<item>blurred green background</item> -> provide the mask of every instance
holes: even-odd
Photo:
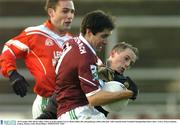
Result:
[[[74,0],[76,11],[76,16],[73,23],[71,32],[77,36],[79,33],[79,27],[81,19],[87,12],[98,9],[101,9],[115,16],[116,29],[114,30],[113,34],[110,38],[110,41],[106,48],[99,55],[104,62],[107,57],[109,50],[118,42],[125,41],[130,43],[137,47],[140,52],[139,59],[136,63],[133,68],[125,73],[135,80],[139,87],[140,91],[139,97],[136,101],[130,102],[128,106],[120,112],[117,117],[112,114],[111,118],[118,118],[127,119],[131,118],[140,119],[145,119],[165,118],[175,119],[180,118],[180,58],[179,53],[180,47],[180,0]],[[46,20],[47,16],[43,8],[44,8],[45,0],[0,0],[0,50],[2,50],[4,43],[14,36],[19,34],[23,29],[29,26],[38,25],[42,23]],[[25,68],[23,61],[19,60],[17,62],[19,70],[31,84],[27,97],[21,98],[15,95],[12,90],[7,79],[0,76],[0,118],[9,119],[9,118],[26,119],[31,119],[31,108],[35,95],[32,90],[34,82],[31,75],[29,73]]]

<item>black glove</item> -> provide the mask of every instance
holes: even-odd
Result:
[[[127,78],[128,85],[127,89],[131,90],[132,92],[133,90],[133,96],[129,99],[135,100],[137,97],[139,92],[138,87],[132,79],[131,81],[131,78],[127,76],[126,78]]]
[[[127,78],[121,74],[120,74],[116,71],[115,70],[114,77],[113,81],[117,81],[123,84],[125,84],[125,83],[127,80]],[[126,88],[126,85],[125,86]]]
[[[9,77],[11,84],[11,85],[13,89],[16,94],[22,96],[20,97],[24,97],[25,96],[27,92],[27,88],[29,85],[26,80],[25,80],[23,76],[21,76],[18,72],[14,70],[10,75]]]

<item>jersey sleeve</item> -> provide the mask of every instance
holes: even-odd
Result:
[[[92,58],[88,58],[88,56],[81,55],[81,58],[79,64],[78,76],[80,80],[81,87],[84,92],[87,95],[85,96],[90,96],[94,94],[100,90],[99,85],[98,79],[97,68],[96,64],[93,60],[92,62],[93,59]]]
[[[29,52],[28,41],[29,39],[25,32],[22,32],[22,33],[6,42],[2,51],[2,53],[0,57],[0,68],[2,69],[0,69],[3,76],[8,77],[8,71],[13,70],[17,69],[16,68],[16,59],[21,58],[25,58],[26,54]]]

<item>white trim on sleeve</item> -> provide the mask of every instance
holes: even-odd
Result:
[[[99,87],[97,90],[91,92],[86,94],[86,98],[87,97],[91,96],[95,94],[101,90]]]
[[[25,52],[28,52],[29,54],[29,47],[18,40],[11,40],[13,39],[9,40],[6,44],[7,45],[11,45],[11,44],[15,46],[17,48]]]
[[[93,86],[97,86],[97,85],[90,81],[80,76],[78,77],[83,80],[84,80],[84,81],[89,83],[93,85]]]
[[[9,50],[12,55],[16,58],[16,57],[13,51],[6,45],[4,45],[2,52],[3,53],[7,50]]]
[[[43,69],[45,74],[47,73],[46,70],[46,69],[40,58],[37,56],[35,52],[31,51],[33,55],[37,58],[41,65]]]

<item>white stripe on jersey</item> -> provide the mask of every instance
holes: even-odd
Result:
[[[39,57],[32,51],[31,51],[34,55],[39,61],[42,66],[43,69],[46,76],[47,71],[46,73],[46,69]]]
[[[65,55],[71,50],[72,46],[68,46],[65,50],[63,50],[62,54],[59,60],[58,61],[55,72],[57,73],[55,74],[57,74],[62,61]]]
[[[97,85],[90,81],[80,76],[79,77],[79,78],[93,85],[93,86],[97,86]]]
[[[87,43],[87,41],[82,35],[81,33],[79,36],[79,39],[88,46],[95,56],[96,54],[96,52],[92,47],[88,41]]]
[[[38,25],[40,26],[29,27],[25,29],[25,32],[34,32],[32,31],[36,32],[40,31],[38,32],[43,32],[48,35],[52,38],[55,39],[56,44],[62,48],[63,45],[65,41],[66,41],[72,38],[72,37],[67,35],[61,36],[60,36],[57,34],[48,29],[47,27],[43,25]]]
[[[54,40],[55,41],[57,40],[55,39],[54,38],[49,36],[49,35],[39,31],[34,31],[36,32],[30,32],[26,33],[26,35],[39,34],[49,38]],[[59,44],[58,45],[59,47]]]
[[[6,44],[7,45],[11,45],[11,44],[18,48],[19,49],[25,52],[28,52],[29,54],[29,47],[26,45],[17,40],[11,40],[13,39],[9,40]]]
[[[86,94],[86,98],[87,97],[91,96],[95,94],[101,90],[99,87],[97,90],[91,92]]]
[[[4,45],[2,52],[2,53],[9,49],[7,45]]]
[[[4,45],[2,52],[3,53],[7,50],[8,50],[16,57],[13,51],[6,45]]]

